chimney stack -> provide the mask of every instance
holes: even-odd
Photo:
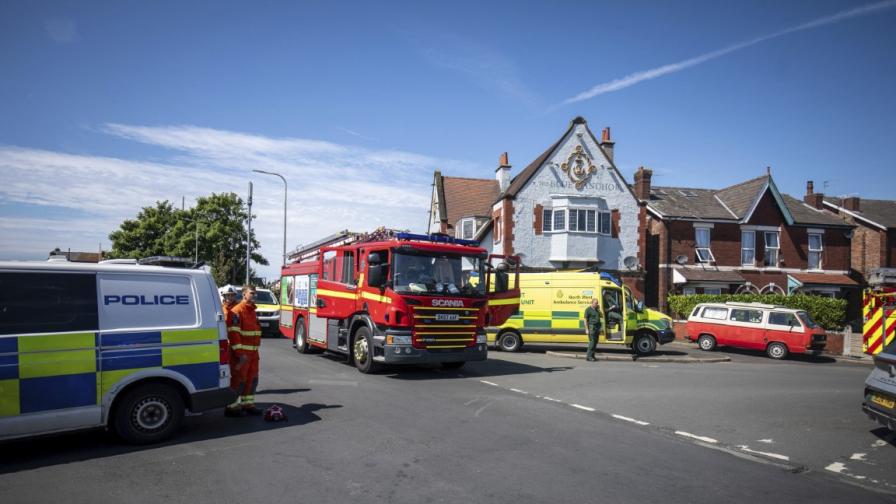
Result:
[[[650,195],[652,173],[652,169],[647,169],[642,166],[634,173],[634,193],[637,198],[643,201],[649,201]]]
[[[860,211],[860,198],[855,196],[850,197],[842,199],[842,207],[847,210],[854,211]]]
[[[602,131],[601,135],[601,139],[600,146],[606,154],[610,162],[614,164],[614,148],[615,142],[611,141],[611,136],[610,127],[605,127]]]
[[[803,200],[805,203],[814,208],[820,210],[824,208],[823,201],[824,193],[814,193],[814,184],[812,180],[807,181],[807,186],[806,193]]]
[[[499,165],[496,171],[496,179],[499,184],[499,189],[502,194],[508,189],[510,182],[510,174],[511,166],[509,163],[508,152],[501,153],[499,160]]]

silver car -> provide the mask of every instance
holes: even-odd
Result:
[[[878,354],[874,358],[875,366],[866,380],[865,394],[863,404],[863,411],[871,418],[892,431],[896,431],[896,338]]]

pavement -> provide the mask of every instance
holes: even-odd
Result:
[[[735,354],[730,362],[695,366],[637,361],[591,363],[534,352],[516,354],[490,353],[489,360],[453,372],[434,367],[394,368],[375,375],[362,375],[337,356],[297,354],[284,339],[265,339],[262,344],[259,404],[281,404],[290,421],[270,424],[256,417],[228,419],[218,410],[187,418],[183,430],[166,444],[144,447],[127,446],[101,431],[5,443],[0,450],[0,485],[4,502],[241,502],[474,502],[481,503],[558,502],[896,502],[896,495],[874,470],[886,475],[896,462],[893,440],[864,418],[858,408],[865,368],[838,363],[780,362]]]

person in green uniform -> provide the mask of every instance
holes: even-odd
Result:
[[[584,321],[588,336],[589,341],[586,356],[586,360],[590,362],[596,361],[594,354],[596,345],[598,340],[601,327],[601,316],[599,306],[599,302],[597,298],[593,298],[590,306],[585,309],[584,316]]]

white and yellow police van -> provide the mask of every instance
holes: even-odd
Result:
[[[221,306],[214,281],[208,271],[132,264],[91,264],[52,260],[47,262],[0,262],[0,440],[79,429],[107,427],[131,443],[152,443],[168,438],[177,430],[187,410],[195,412],[221,407],[233,401],[234,395],[229,386],[229,351]]]

